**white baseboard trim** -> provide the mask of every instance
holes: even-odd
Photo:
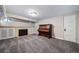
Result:
[[[62,40],[64,39],[53,37],[51,38],[58,39]]]

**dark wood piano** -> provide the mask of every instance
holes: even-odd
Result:
[[[52,38],[52,24],[41,24],[43,25],[39,25],[39,30],[38,28],[39,35],[44,36],[50,38]]]

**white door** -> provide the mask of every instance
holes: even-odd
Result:
[[[69,16],[64,16],[64,40],[75,42],[76,42],[76,15],[67,15]]]

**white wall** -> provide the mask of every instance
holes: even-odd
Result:
[[[16,37],[18,37],[16,35],[15,28],[0,28],[0,40],[5,39]]]
[[[41,20],[35,24],[35,30],[37,35],[38,33],[38,31],[37,31],[39,27],[40,24],[52,24],[54,26],[54,30],[55,38],[62,39],[63,39],[63,16],[58,16],[60,17],[54,17],[47,19]]]
[[[77,14],[77,19],[76,23],[77,27],[76,26],[77,32],[76,30],[77,35],[76,33],[77,37],[77,43],[79,43],[79,14]]]
[[[18,37],[18,30],[21,29],[28,29],[28,34],[33,34],[34,30],[33,32],[34,28],[34,23],[30,22],[25,22],[17,21],[14,19],[12,19],[16,21],[9,20],[8,22],[5,20],[1,21],[0,25],[1,24],[0,26],[9,26],[14,28],[10,28],[9,29],[13,29],[13,33],[15,33],[12,35],[16,35],[13,37]],[[1,29],[7,31],[8,29],[8,28],[0,28]],[[6,39],[9,38],[8,36]],[[1,30],[0,29],[0,31],[1,31]],[[8,33],[9,32],[7,32],[7,33]],[[4,34],[3,33],[3,35],[4,35]],[[1,39],[1,38],[0,37],[0,39]]]

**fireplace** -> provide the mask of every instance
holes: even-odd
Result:
[[[26,29],[19,29],[19,36],[23,36],[28,34],[28,30]]]

